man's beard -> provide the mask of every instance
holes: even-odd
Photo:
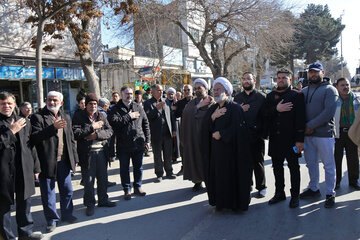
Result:
[[[227,94],[226,96],[225,92],[222,92],[218,97],[214,97],[215,102],[218,103],[226,100],[227,98]]]
[[[58,105],[54,107],[49,107],[51,106],[47,105],[47,109],[52,112],[52,113],[57,114],[61,106],[62,105]]]
[[[310,82],[310,83],[317,84],[321,82],[322,80],[320,76],[318,76],[318,78],[314,80],[310,79],[309,78]]]
[[[248,91],[253,89],[254,84],[253,86],[253,84],[249,84],[248,86],[243,86],[244,90]]]
[[[280,87],[279,85],[277,88],[277,90],[284,90],[288,88],[290,86],[287,85],[285,85],[283,86]]]
[[[202,92],[198,91],[195,92],[195,93],[197,97],[197,98],[201,98],[205,96],[204,95]]]

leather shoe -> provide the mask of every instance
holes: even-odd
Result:
[[[275,195],[274,197],[269,200],[268,204],[270,205],[275,204],[281,201],[286,200],[286,196],[284,195]]]
[[[299,197],[291,197],[291,199],[289,205],[290,208],[297,208],[299,205]]]
[[[124,200],[131,200],[131,194],[129,192],[125,192],[124,196]]]
[[[170,174],[165,176],[167,177],[165,178],[170,179],[176,179],[176,176],[174,174]]]
[[[116,205],[116,203],[115,202],[107,201],[107,202],[99,204],[98,203],[98,207],[115,207]]]
[[[140,196],[145,196],[146,195],[146,191],[145,193],[141,188],[134,188],[134,194]]]
[[[111,187],[116,185],[116,182],[112,182],[108,181],[107,183],[107,187]]]
[[[64,222],[70,223],[71,224],[76,222],[77,220],[78,219],[74,216],[69,216],[71,217],[65,218],[60,219]]]
[[[157,177],[154,182],[156,183],[160,183],[162,181],[162,177]]]
[[[51,225],[48,225],[46,228],[46,232],[49,233],[53,232],[56,228],[56,222]]]
[[[351,184],[348,185],[356,190],[360,190],[360,185],[357,183],[353,183]]]
[[[91,216],[94,215],[94,206],[88,206],[86,209],[86,214],[87,216]]]
[[[40,233],[33,233],[27,236],[20,236],[19,235],[18,240],[39,240],[43,238],[43,235]]]

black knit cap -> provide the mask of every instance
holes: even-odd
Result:
[[[98,99],[95,93],[88,93],[90,94],[86,95],[85,100],[85,104],[86,106],[89,102],[93,101],[96,101],[98,104]]]

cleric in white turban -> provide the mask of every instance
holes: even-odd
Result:
[[[204,79],[200,78],[198,78],[194,80],[193,83],[194,88],[196,83],[201,83],[206,89],[207,91],[209,88],[208,84]]]
[[[235,210],[247,210],[250,202],[250,190],[252,173],[251,170],[251,156],[249,140],[250,136],[249,130],[245,123],[245,118],[244,113],[240,105],[231,101],[231,96],[233,89],[232,85],[225,77],[219,77],[214,81],[213,90],[213,96],[216,103],[209,108],[202,122],[201,131],[201,149],[204,169],[205,182],[209,200],[209,204],[219,210],[224,208]]]

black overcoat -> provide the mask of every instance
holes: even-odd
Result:
[[[232,102],[226,102],[223,107],[227,109],[226,114],[212,121],[211,116],[219,105],[215,104],[209,108],[203,120],[201,131],[201,138],[202,136],[201,147],[203,155],[205,182],[209,200],[209,204],[218,208],[226,208],[236,210],[247,210],[250,202],[250,190],[252,173],[251,170],[252,169],[250,148],[250,131],[246,125],[243,111],[240,105]],[[220,131],[221,139],[217,140],[212,137],[212,134],[217,131]]]
[[[15,176],[18,180],[21,180],[21,186],[15,189],[23,192],[19,195],[23,195],[25,200],[35,193],[34,178],[34,173],[40,173],[40,167],[38,158],[32,144],[30,144],[30,140],[31,126],[30,121],[26,118],[26,126],[18,132],[20,141],[18,145],[21,149],[16,149],[16,143],[18,140],[16,136],[10,131],[9,127],[10,119],[0,113],[0,203],[9,204],[14,204],[15,180]],[[16,158],[15,154],[19,154],[20,152],[19,159],[21,162],[21,169],[15,169],[16,163],[15,165]],[[13,118],[15,122],[20,119],[20,116],[13,115],[9,118]],[[22,176],[16,176],[15,173],[22,174]]]
[[[94,141],[89,141],[84,138],[94,132],[98,133],[97,134],[97,140],[102,141],[104,147],[104,151],[107,162],[109,159],[109,154],[107,140],[113,135],[113,131],[106,118],[103,113],[97,112],[96,122],[100,121],[104,122],[103,126],[98,130],[94,130],[91,125],[91,122],[86,109],[84,109],[75,113],[72,121],[73,125],[72,126],[75,140],[77,141],[77,149],[79,160],[79,165],[83,168],[88,168],[90,163],[90,156],[91,146]]]
[[[58,130],[54,126],[54,114],[48,110],[46,106],[39,111],[39,112],[32,115],[31,119],[32,129],[31,140],[33,144],[35,144],[41,167],[41,174],[47,178],[56,178],[57,172],[57,164],[58,142],[58,136],[57,134]],[[63,154],[67,154],[70,166],[70,168],[75,172],[75,163],[78,163],[78,159],[72,127],[71,120],[69,116],[60,110],[59,113],[62,119],[66,121],[67,125],[64,129],[64,145],[66,141],[66,147],[64,146],[64,151],[67,150],[68,151]]]

